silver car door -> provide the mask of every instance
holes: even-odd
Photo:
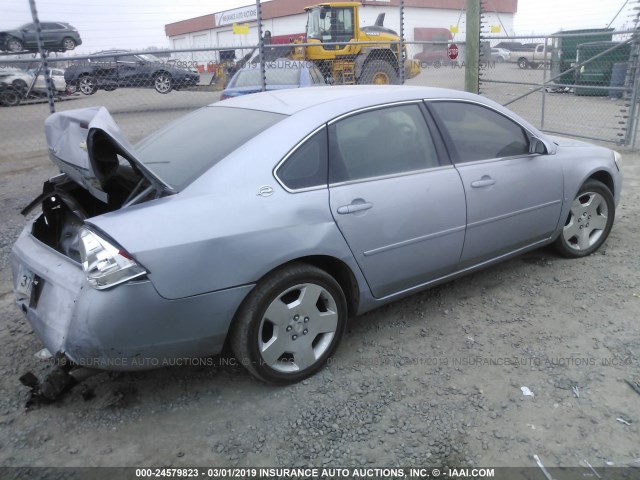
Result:
[[[553,155],[529,154],[529,135],[518,123],[496,111],[476,103],[453,101],[433,101],[428,103],[442,130],[455,165],[463,181],[467,203],[467,231],[461,261],[461,268],[504,254],[549,238],[557,226],[562,205],[563,187],[563,173],[561,163]]]
[[[378,298],[419,285],[451,272],[456,266],[463,247],[466,211],[463,187],[459,175],[453,166],[438,160],[444,156],[439,137],[431,136],[426,121],[424,107],[415,103],[383,107],[355,113],[329,125],[329,157],[330,205],[333,216],[362,271],[374,296]]]

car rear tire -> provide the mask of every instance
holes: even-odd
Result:
[[[303,263],[294,263],[276,270],[261,280],[247,297],[238,311],[229,335],[229,343],[238,361],[258,379],[275,384],[288,384],[297,382],[312,375],[319,370],[336,349],[346,329],[347,305],[343,291],[335,279],[323,270]]]
[[[75,49],[76,45],[76,42],[70,37],[65,37],[63,40],[61,45],[64,50],[71,50]]]
[[[78,84],[78,88],[83,94],[87,95],[91,95],[95,94],[98,89],[95,78],[87,74],[83,74],[79,79]]]
[[[364,66],[362,73],[358,80],[358,84],[391,84],[395,85],[400,83],[399,80],[398,74],[392,65],[386,61],[378,59],[368,61]]]
[[[157,92],[162,94],[166,94],[170,92],[173,88],[173,82],[172,78],[168,73],[164,72],[160,72],[155,75],[154,80],[154,87]]]
[[[12,87],[8,87],[1,91],[0,92],[0,105],[5,106],[16,106],[20,104],[21,98],[20,94]]]
[[[612,194],[607,186],[597,180],[589,180],[581,187],[572,204],[571,209],[565,221],[563,229],[555,244],[557,250],[564,256],[571,258],[578,258],[590,255],[600,248],[610,233],[615,217],[615,202]]]
[[[22,41],[14,37],[10,37],[6,42],[7,51],[12,52],[19,52],[24,50],[24,47]]]
[[[29,87],[25,81],[20,79],[19,79],[12,81],[12,85],[15,91],[23,98],[26,96],[27,91]]]
[[[529,63],[527,59],[525,58],[520,58],[517,63],[518,63],[518,67],[521,69],[527,69],[529,65]]]

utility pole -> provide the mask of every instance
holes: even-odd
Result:
[[[480,0],[466,0],[466,31],[465,54],[465,91],[478,94],[479,76],[480,21]]]

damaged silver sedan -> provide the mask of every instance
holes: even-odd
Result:
[[[357,315],[417,291],[553,242],[565,257],[584,257],[602,246],[611,230],[622,184],[617,152],[580,142],[549,137],[503,107],[476,95],[426,87],[338,87],[316,92],[300,90],[271,92],[222,101],[187,115],[132,147],[104,108],[69,111],[50,116],[45,123],[50,156],[62,173],[45,182],[42,195],[27,208],[43,210],[26,227],[13,247],[11,260],[17,302],[47,350],[80,365],[107,370],[146,369],[219,353],[227,343],[238,358],[257,378],[274,383],[294,383],[316,372],[339,345],[349,315]]]

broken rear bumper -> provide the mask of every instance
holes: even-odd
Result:
[[[41,243],[30,234],[31,228],[30,222],[14,245],[10,258],[16,292],[20,275],[26,269],[36,275],[30,298],[20,293],[16,293],[16,302],[25,313],[36,334],[51,353],[62,352],[79,365],[106,370],[141,370],[175,364],[180,360],[217,354],[221,351],[232,319],[238,307],[253,286],[248,285],[176,300],[168,300],[159,295],[149,280],[133,281],[105,290],[95,290],[89,285],[79,264]]]

